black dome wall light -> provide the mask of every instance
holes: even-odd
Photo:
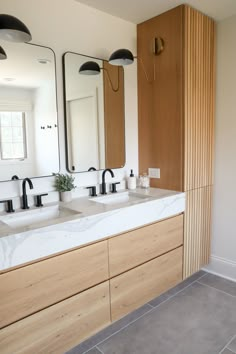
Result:
[[[88,61],[81,65],[81,66],[79,70],[79,73],[83,75],[96,75],[100,74],[101,70],[99,66],[96,62],[92,61]]]
[[[98,63],[97,63],[93,61],[89,61],[82,64],[79,69],[79,74],[91,76],[92,75],[99,75],[101,72],[102,69],[105,73],[106,72],[110,85],[113,91],[113,92],[117,92],[119,89],[119,68],[118,71],[118,87],[116,88],[113,86],[109,73],[105,68],[101,67],[99,67]]]
[[[147,74],[143,61],[141,57],[133,56],[132,52],[130,50],[126,49],[119,49],[114,52],[111,55],[109,59],[109,63],[112,65],[123,66],[129,65],[133,63],[135,58],[139,61],[143,70],[147,81],[151,82],[155,81],[155,62],[154,60],[153,66],[154,70],[153,79],[150,79]],[[151,45],[152,49],[151,51],[154,56],[160,55],[163,52],[164,48],[164,42],[163,38],[159,37],[155,37],[154,39],[153,37],[152,47]]]
[[[112,53],[109,59],[109,64],[114,65],[120,66],[124,66],[132,64],[134,60],[134,57],[131,51],[127,49],[119,49]]]
[[[155,60],[153,66],[154,70],[153,79],[150,80],[147,74],[142,58],[138,58],[137,56],[133,56],[132,52],[127,49],[118,49],[112,53],[108,61],[110,65],[120,66],[124,66],[129,65],[133,63],[135,58],[140,61],[141,66],[143,70],[147,81],[151,82],[155,81]],[[80,70],[79,68],[79,73],[85,75],[96,75],[100,74],[101,70],[106,71],[111,86],[113,91],[116,92],[119,90],[119,85],[117,89],[114,89],[109,74],[106,69],[100,67],[96,62],[92,61],[88,61],[81,65]],[[153,40],[152,50],[152,54],[155,56],[159,55],[163,52],[164,48],[164,40],[160,37],[155,37]]]
[[[0,39],[13,42],[29,42],[32,38],[31,34],[29,30],[24,23],[17,18],[13,16],[5,14],[0,14]]]

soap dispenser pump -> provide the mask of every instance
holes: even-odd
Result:
[[[132,190],[136,189],[136,178],[133,173],[133,171],[131,168],[131,172],[129,177],[128,178],[128,189]]]

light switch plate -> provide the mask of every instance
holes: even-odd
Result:
[[[148,172],[150,178],[155,178],[159,179],[160,177],[160,168],[150,168],[149,167]]]

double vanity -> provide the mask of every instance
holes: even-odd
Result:
[[[123,168],[125,164],[125,84],[123,67],[109,65],[108,61],[68,52],[63,55],[65,126],[66,167],[69,173],[82,172],[90,174],[88,180],[77,175],[75,180],[81,187],[90,182],[91,197],[80,197],[68,203],[48,202],[50,195],[42,201],[43,194],[35,195],[36,205],[32,206],[33,194],[27,201],[26,182],[31,190],[34,186],[28,177],[45,177],[59,171],[59,150],[56,83],[55,76],[55,54],[50,48],[28,44],[7,43],[8,59],[1,65],[0,75],[10,77],[15,67],[14,58],[17,58],[18,71],[23,78],[20,86],[18,75],[16,86],[1,85],[0,119],[1,133],[5,135],[9,129],[14,136],[15,124],[21,137],[17,154],[3,146],[0,164],[0,181],[8,183],[2,190],[2,198],[8,213],[0,211],[0,354],[25,353],[62,354],[77,344],[175,285],[183,279],[183,213],[185,209],[185,194],[156,188],[116,191],[116,181],[111,185],[112,193],[106,195],[105,172],[109,171],[114,176],[111,168]],[[93,60],[101,70],[100,75],[84,76],[79,74],[81,65]],[[51,181],[42,179],[34,182],[37,194],[46,191],[53,195]],[[101,190],[103,196],[96,196],[98,170],[103,170]],[[23,179],[22,189],[18,182]],[[20,196],[23,209],[18,209],[20,205]],[[25,63],[21,68],[19,63]]]
[[[20,353],[63,353],[112,322],[117,320],[178,283],[182,280],[183,234],[183,214],[185,207],[185,194],[170,191],[151,188],[147,190],[123,191],[103,196],[77,198],[68,203],[53,203],[40,208],[32,208],[27,211],[17,211],[11,215],[1,213],[0,218],[0,266],[1,270],[0,311],[0,353],[12,353],[16,351]]]

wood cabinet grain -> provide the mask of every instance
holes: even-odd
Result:
[[[53,304],[69,297],[84,290],[108,279],[108,258],[107,241],[103,241],[98,243],[39,262],[0,275],[0,328]]]
[[[183,248],[180,247],[166,254],[137,267],[110,280],[111,308],[111,313],[112,321],[117,320],[157,296],[174,286],[182,280],[182,258]]]
[[[108,240],[109,250],[109,264],[110,276],[112,277],[139,265],[173,249],[178,247],[183,244],[183,215],[178,215],[178,216],[152,224],[146,226],[123,234]]]
[[[0,331],[0,354],[31,354],[35,353],[40,354],[62,354],[86,338],[92,335],[110,323],[109,286],[108,281],[90,289],[28,317],[17,322],[5,328]]]
[[[200,196],[202,188],[213,188],[214,132],[215,100],[215,44],[216,32],[214,20],[187,5],[182,5],[142,23],[137,26],[138,58],[138,92],[139,134],[139,164],[141,173],[152,167],[160,168],[160,179],[152,179],[150,186],[188,192],[193,196],[192,190],[195,190],[195,196]],[[206,217],[201,225],[201,210],[193,207],[189,210],[191,203],[187,203],[186,208],[184,239],[184,277],[189,276],[200,269],[202,262],[209,263],[210,247],[210,233],[198,232],[206,227],[210,230],[211,218],[211,199],[205,197],[206,203],[200,207],[206,209]],[[156,37],[161,37],[164,41],[164,51],[156,57],[151,50],[153,41]],[[194,237],[192,231],[196,223],[200,224],[196,231],[198,241],[194,241]],[[206,251],[195,252],[196,242],[199,242],[197,249]]]

